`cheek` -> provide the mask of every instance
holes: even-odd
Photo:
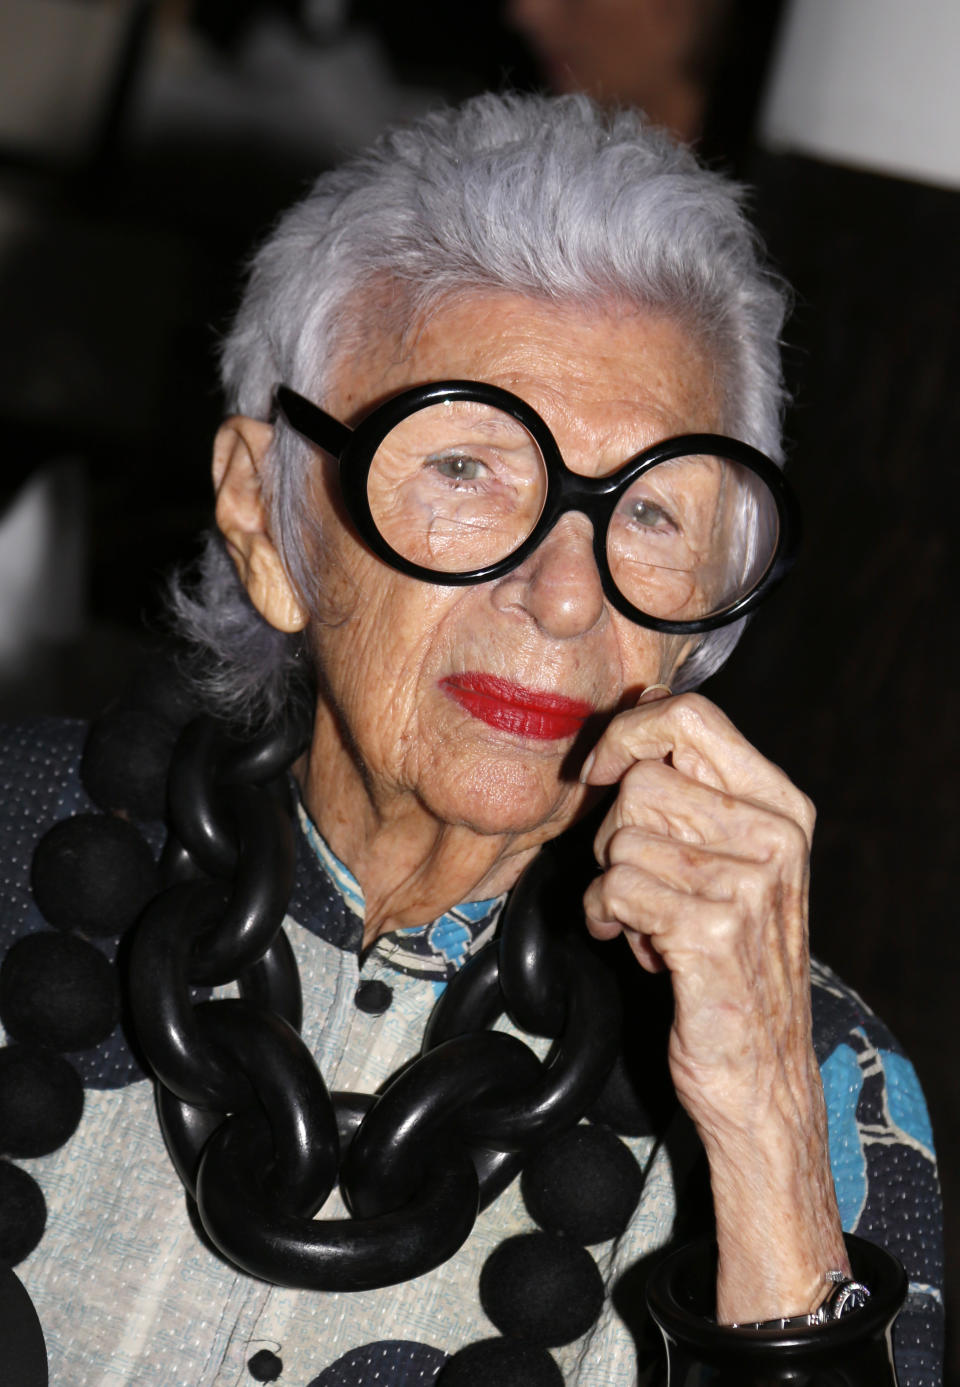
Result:
[[[441,662],[450,609],[461,590],[435,588],[395,573],[341,532],[339,544],[328,545],[318,572],[318,612],[312,624],[312,648],[320,673],[320,684],[361,745],[388,742],[396,753],[410,731]]]
[[[306,508],[312,519],[309,529],[310,577],[309,604],[317,625],[333,627],[351,619],[370,580],[369,569],[375,562],[355,537],[333,481],[327,477],[325,467],[319,466],[312,477]]]
[[[622,695],[620,701],[620,708],[633,707],[645,687],[652,683],[669,683],[684,658],[686,641],[683,637],[669,636],[637,626],[616,615],[614,619],[618,626],[622,673]]]

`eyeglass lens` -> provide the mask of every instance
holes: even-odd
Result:
[[[441,574],[465,573],[505,559],[529,537],[543,512],[549,477],[540,448],[525,427],[511,415],[481,402],[455,400],[429,405],[408,416],[385,435],[372,460],[367,482],[371,515],[384,540],[403,558]],[[751,470],[721,456],[683,456],[651,467],[614,501],[606,536],[606,558],[615,584],[632,605],[651,616],[667,620],[698,620],[721,612],[758,585],[773,559],[778,535],[777,507],[768,486]]]

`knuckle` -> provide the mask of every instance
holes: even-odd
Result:
[[[714,721],[717,709],[704,695],[694,692],[689,692],[674,697],[674,708],[686,729],[691,732],[702,730]]]
[[[631,904],[636,885],[635,875],[626,863],[617,863],[609,868],[604,875],[601,889],[603,902],[608,914],[619,920],[625,920],[631,916]]]
[[[733,733],[739,737],[734,725],[724,711],[710,698],[700,692],[692,691],[675,696],[673,702],[685,725],[690,728],[704,731],[708,730],[727,736]]]
[[[670,774],[669,770],[662,762],[653,760],[636,761],[623,776],[612,812],[617,823],[621,825],[645,822],[655,808]]]
[[[776,844],[782,860],[793,860],[806,857],[809,847],[809,837],[801,822],[795,818],[784,815],[777,817],[775,825]]]
[[[811,838],[816,819],[816,809],[812,799],[783,775],[784,791],[782,800],[784,815],[808,842]]]
[[[605,873],[603,879],[603,890],[607,899],[611,900],[623,898],[627,891],[630,874],[626,864],[622,862],[614,862]]]
[[[743,919],[740,912],[733,903],[714,903],[711,909],[704,913],[706,920],[705,936],[709,938],[712,951],[722,953],[732,952],[742,936],[743,926]]]
[[[763,864],[745,864],[738,885],[738,895],[750,919],[761,921],[774,909],[777,893],[776,882],[767,866]]]
[[[645,757],[634,761],[624,774],[621,784],[621,798],[624,792],[648,785],[651,780],[655,781],[658,773],[665,769],[663,762],[657,759]]]
[[[808,838],[811,836],[816,823],[817,813],[816,806],[808,795],[797,789],[798,801],[798,810],[797,817],[800,824],[806,832]]]
[[[608,838],[606,846],[606,858],[612,871],[624,860],[628,831],[623,826],[616,828]]]

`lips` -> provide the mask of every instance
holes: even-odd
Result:
[[[463,708],[473,716],[493,727],[523,737],[541,741],[562,740],[576,735],[594,710],[591,704],[557,694],[528,689],[488,674],[469,672],[448,676],[439,681],[441,688]]]

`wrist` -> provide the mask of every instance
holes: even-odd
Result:
[[[826,1380],[825,1374],[835,1374],[851,1387],[896,1387],[890,1347],[890,1328],[906,1296],[907,1282],[901,1265],[883,1249],[850,1235],[844,1238],[854,1277],[871,1291],[862,1307],[822,1324],[786,1327],[768,1326],[757,1329],[718,1324],[715,1317],[716,1248],[705,1240],[668,1255],[654,1270],[647,1285],[648,1307],[663,1333],[672,1381],[693,1380],[697,1366],[712,1368],[715,1387],[767,1387],[773,1383],[789,1383],[794,1387],[809,1387]]]
[[[734,1329],[768,1329],[785,1330],[823,1327],[863,1308],[871,1294],[869,1288],[842,1270],[834,1269],[824,1274],[825,1293],[811,1312],[756,1322],[731,1323],[730,1327]]]

